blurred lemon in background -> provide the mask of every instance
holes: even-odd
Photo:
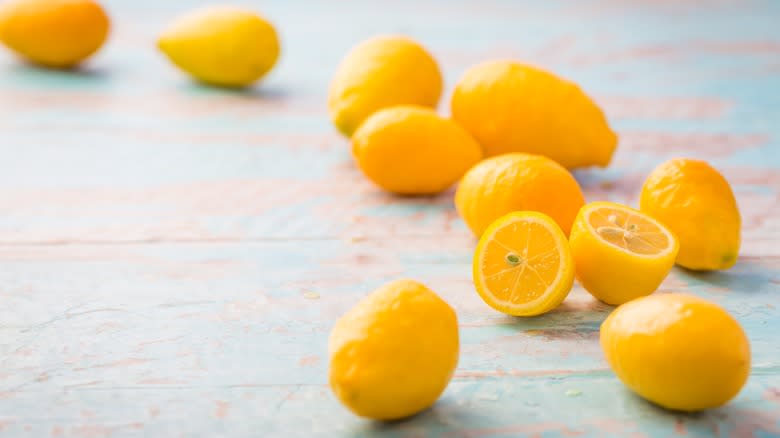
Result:
[[[486,228],[497,218],[514,211],[537,211],[552,217],[567,236],[580,207],[584,204],[584,198],[578,183],[568,171],[556,162],[543,156],[518,153],[512,153],[486,159],[473,167],[463,177],[458,187],[455,197],[455,204],[460,215],[475,235],[479,238]]]
[[[548,216],[537,212],[522,211],[510,213],[493,222],[480,239],[473,258],[473,277],[476,290],[485,302],[495,309],[514,316],[534,316],[548,312],[562,303],[571,290],[574,279],[574,264],[567,240],[557,223]]]
[[[582,207],[573,225],[570,237],[570,243],[576,267],[576,276],[585,289],[598,299],[609,304],[618,305],[655,291],[667,276],[673,266],[679,247],[677,239],[665,226],[647,215],[623,205],[607,202],[593,202]]]
[[[385,190],[400,194],[434,194],[445,190],[462,177],[467,170],[481,159],[482,152],[480,147],[465,130],[451,120],[440,117],[433,110],[424,107],[404,105],[386,108],[371,115],[352,136],[353,155],[361,171],[371,180]]]
[[[640,210],[662,222],[674,232],[680,243],[680,248],[676,263],[686,268],[696,270],[715,270],[728,269],[736,263],[740,248],[741,220],[739,210],[731,187],[726,179],[705,161],[680,158],[670,160],[656,167],[645,181],[641,191]]]
[[[603,112],[577,85],[537,68],[510,61],[491,61],[474,66],[466,72],[457,84],[451,102],[452,117],[475,137],[484,149],[486,157],[512,152],[522,152],[542,155],[553,159],[568,169],[597,165],[605,168],[609,163],[617,144],[617,136],[610,128]]]
[[[381,420],[392,420],[411,416],[433,405],[446,387],[457,365],[459,352],[458,324],[455,311],[445,302],[423,284],[410,280],[399,280],[386,284],[367,296],[338,320],[329,337],[330,368],[329,373],[330,385],[337,398],[356,415]]]
[[[266,19],[249,10],[228,6],[212,6],[199,9],[180,17],[159,36],[158,45],[173,63],[199,81],[219,86],[232,87],[242,87],[247,86],[258,80],[271,70],[277,61],[280,51],[280,43],[275,29]]]
[[[601,325],[600,340],[606,359],[620,380],[633,391],[648,400],[669,409],[684,411],[696,411],[721,406],[737,395],[749,376],[751,360],[749,341],[738,322],[719,306],[692,295],[680,294],[655,294],[631,301],[618,307]]]
[[[378,36],[363,42],[352,49],[341,62],[330,85],[328,103],[331,119],[340,132],[347,136],[351,136],[364,120],[377,110],[387,107],[404,104],[411,104],[430,107],[436,107],[442,92],[443,80],[437,63],[428,51],[412,39],[401,36]]]
[[[8,0],[0,4],[0,41],[22,58],[39,65],[56,68],[67,68],[75,66],[99,50],[108,36],[110,25],[110,20],[103,8],[93,0]]]

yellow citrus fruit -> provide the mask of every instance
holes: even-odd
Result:
[[[555,162],[542,156],[517,153],[513,153],[490,158],[482,161],[467,172],[460,183],[455,196],[455,203],[459,214],[477,237],[496,219],[512,211],[539,211],[553,218],[567,236],[577,213],[585,201],[578,183],[567,170]]]
[[[607,166],[617,145],[617,136],[610,128],[602,111],[577,85],[540,69],[510,61],[491,61],[474,66],[465,73],[456,86],[451,103],[452,117],[471,133],[484,149],[486,157],[512,152],[523,152],[547,156],[569,169],[594,165]]]
[[[516,316],[532,316],[546,313],[561,304],[571,290],[574,279],[574,264],[567,240],[557,223],[548,216],[537,212],[524,211],[510,213],[493,222],[483,234],[476,248],[473,261],[473,279],[477,292],[488,305],[501,312]]]
[[[465,130],[451,120],[440,117],[433,110],[424,107],[404,105],[382,109],[370,116],[352,136],[353,155],[362,172],[371,180],[385,190],[400,194],[433,194],[445,190],[458,180],[467,170],[481,159],[482,152],[480,147]]]
[[[329,337],[330,368],[329,373],[330,385],[337,398],[356,415],[381,420],[392,420],[411,416],[433,405],[446,387],[457,365],[459,352],[459,339],[456,313],[449,305],[424,285],[412,280],[399,280],[388,283],[367,296],[338,320]]]
[[[658,166],[647,178],[642,188],[640,200],[640,209],[667,225],[680,240],[680,248],[676,263],[691,270],[719,270],[731,268],[736,262],[739,253],[741,220],[739,210],[732,190],[728,182],[719,172],[703,161],[690,159],[678,158],[666,162]]]
[[[110,20],[103,8],[94,0],[10,0],[0,4],[0,41],[24,59],[43,66],[58,68],[66,68],[75,66],[99,50],[108,36],[110,25]]]
[[[279,57],[280,45],[275,28],[264,18],[252,11],[230,6],[211,6],[195,10],[179,18],[159,36],[158,47],[173,63],[199,81],[210,84],[228,87],[242,87],[247,86],[258,80],[271,70]]]
[[[618,305],[655,291],[666,277],[673,266],[679,247],[676,237],[661,223],[649,216],[626,206],[608,202],[593,202],[582,207],[575,220],[570,237],[570,244],[576,267],[576,276],[585,289],[598,299],[609,304]]]
[[[330,115],[335,126],[346,136],[350,136],[369,115],[382,108],[404,104],[410,104],[431,107],[436,107],[442,91],[442,77],[436,61],[426,49],[412,39],[401,36],[378,36],[363,42],[352,49],[342,61],[336,72],[329,89],[328,104]]]
[[[747,380],[750,370],[751,357],[749,341],[738,322],[719,306],[695,296],[684,294],[656,294],[631,301],[618,307],[601,325],[600,342],[608,363],[623,383],[642,397],[665,408],[682,411],[698,411],[723,405],[737,395]]]

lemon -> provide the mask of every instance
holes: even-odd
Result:
[[[726,179],[706,162],[698,160],[680,158],[670,160],[658,166],[647,178],[642,188],[640,199],[640,209],[667,225],[680,240],[680,248],[676,263],[691,270],[717,270],[728,269],[736,263],[740,246],[740,236],[741,220],[739,210],[731,187]]]
[[[515,316],[532,316],[546,313],[561,304],[571,290],[574,279],[574,264],[566,237],[553,219],[539,212],[513,212],[500,218],[490,225],[479,240],[473,260],[473,276],[476,290],[485,302],[497,310]]]
[[[473,165],[479,161],[482,155],[481,148],[462,128],[452,121],[439,116],[429,108],[414,106],[397,106],[380,110],[369,117],[352,136],[353,155],[362,172],[377,185],[388,191],[400,194],[433,194],[445,190],[460,178]]]
[[[633,391],[648,400],[668,409],[683,411],[698,411],[723,405],[737,395],[747,380],[750,370],[751,356],[749,342],[740,325],[721,307],[695,296],[683,294],[655,294],[631,301],[618,307],[601,325],[600,342],[607,360],[619,379]]]
[[[280,45],[275,29],[267,20],[252,11],[240,8],[227,6],[212,6],[195,10],[179,18],[159,36],[158,45],[161,50],[173,63],[199,81],[219,86],[232,87],[242,87],[247,86],[260,79],[271,70],[279,57]]]
[[[401,36],[386,35],[372,38],[354,47],[341,62],[330,85],[328,100],[328,108],[334,125],[346,136],[351,136],[364,120],[376,111],[386,107],[405,104],[433,107],[437,106],[442,90],[442,77],[436,61],[426,49],[412,39]]]
[[[654,292],[666,277],[673,266],[679,247],[676,237],[662,224],[647,215],[623,205],[607,202],[595,202],[585,205],[579,212],[571,232],[570,243],[576,266],[576,276],[585,289],[598,299],[612,305],[617,305]]]
[[[0,41],[21,57],[29,61],[46,67],[65,68],[76,66],[99,50],[104,43],[109,33],[110,21],[105,11],[97,2],[90,0],[11,0],[0,4]]]
[[[617,144],[617,136],[610,128],[603,112],[577,85],[537,68],[511,61],[491,61],[474,66],[466,72],[457,84],[451,102],[452,117],[471,133],[484,149],[486,157],[512,152],[522,152],[547,156],[569,169],[590,166],[608,166]]]
[[[542,156],[517,153],[512,153],[486,159],[473,167],[463,177],[458,187],[455,197],[455,203],[459,214],[477,237],[496,219],[510,212],[517,211],[536,211],[541,212],[553,218],[567,235],[580,208],[584,203],[584,197],[576,180],[566,169],[550,159]]]
[[[459,344],[457,319],[454,309],[423,284],[410,280],[398,280],[386,284],[367,296],[338,320],[329,337],[330,368],[329,373],[330,385],[337,398],[356,415],[381,420],[392,420],[411,416],[433,405],[447,386],[458,362]]]

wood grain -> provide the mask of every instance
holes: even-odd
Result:
[[[21,64],[7,54],[0,57],[0,436],[73,437],[169,436],[399,437],[624,436],[780,437],[780,79],[780,3],[769,1],[560,1],[540,2],[407,0],[391,2],[345,0],[254,3],[281,29],[283,60],[264,84],[243,93],[193,85],[154,51],[154,35],[174,16],[204,1],[108,0],[106,4],[115,24],[110,43],[82,72],[50,72]],[[379,192],[354,169],[347,142],[329,124],[325,103],[329,77],[350,45],[379,32],[402,32],[420,39],[440,60],[449,89],[468,66],[486,59],[512,57],[547,68],[577,82],[604,107],[621,140],[611,167],[575,172],[589,200],[607,199],[635,205],[642,180],[657,163],[677,155],[704,158],[723,171],[734,187],[743,216],[743,248],[738,265],[728,272],[700,274],[675,268],[660,292],[687,291],[721,303],[745,326],[753,351],[753,371],[747,386],[729,406],[695,416],[662,411],[627,392],[607,367],[598,344],[598,327],[612,308],[596,302],[577,285],[562,307],[540,318],[514,319],[495,313],[475,295],[469,272],[474,241],[452,207],[452,192],[428,198],[398,198]],[[458,310],[463,351],[455,378],[436,407],[407,421],[383,425],[355,418],[337,403],[327,387],[327,335],[335,319],[368,291],[398,276],[423,280]]]

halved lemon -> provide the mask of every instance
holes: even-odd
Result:
[[[572,256],[566,237],[555,221],[547,215],[537,212],[524,211],[510,213],[496,220],[486,229],[478,243],[473,260],[473,274],[476,290],[484,301],[496,310],[515,316],[533,316],[548,312],[558,306],[566,297],[572,288],[574,277],[574,268]]]
[[[598,299],[609,304],[618,305],[639,297],[651,294],[657,289],[671,270],[679,249],[677,238],[661,223],[647,215],[624,205],[607,202],[593,202],[582,207],[575,220],[570,237],[570,244],[576,267],[576,277],[585,289]]]

